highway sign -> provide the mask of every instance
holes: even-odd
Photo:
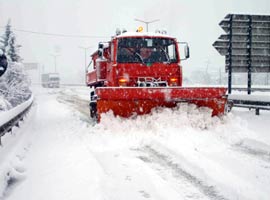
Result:
[[[222,34],[218,39],[213,45],[216,49],[221,55],[226,56],[226,70],[227,72],[231,66],[233,72],[248,72],[248,68],[250,67],[252,72],[270,72],[270,16],[260,15],[248,15],[228,14],[219,24],[226,34]]]
[[[248,72],[248,87],[251,88],[251,73],[264,72],[270,72],[270,16],[264,15],[250,15],[232,14],[228,14],[219,24],[221,28],[226,32],[220,36],[217,41],[215,41],[213,45],[220,54],[225,57],[225,68],[229,75],[229,87],[231,84],[231,72]],[[230,86],[229,88],[229,94],[230,92]]]

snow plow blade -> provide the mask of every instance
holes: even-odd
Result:
[[[212,109],[212,116],[215,116],[224,114],[227,98],[226,93],[227,89],[220,87],[165,87],[109,87],[103,88],[101,87],[96,89],[97,99],[97,104],[98,122],[100,119],[100,115],[109,111],[112,110],[115,116],[119,116],[127,118],[135,114],[143,115],[151,112],[152,108],[157,107],[175,107],[177,103],[184,102],[195,104],[199,107],[207,107]]]

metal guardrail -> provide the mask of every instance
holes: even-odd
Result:
[[[269,110],[270,112],[270,107],[260,106],[247,105],[235,104],[234,107],[238,107],[251,109],[255,109],[255,114],[258,115],[260,114],[260,110]]]
[[[84,83],[60,83],[60,86],[83,86],[87,87],[88,86]],[[42,83],[32,83],[32,85],[35,85],[42,86]]]
[[[13,127],[15,126],[19,127],[19,122],[23,120],[23,119],[29,111],[33,103],[33,98],[31,97],[30,99],[31,101],[30,105],[29,105],[22,111],[8,121],[1,125],[0,128],[0,147],[2,144],[1,137],[3,137],[7,132],[11,132]],[[32,98],[32,101],[31,99]]]
[[[230,111],[233,107],[235,107],[248,108],[249,110],[254,109],[255,109],[255,114],[258,115],[260,114],[260,110],[270,110],[270,96],[269,91],[270,93],[270,87],[268,86],[261,87],[259,86],[255,86],[250,90],[255,93],[250,94],[246,94],[242,91],[247,91],[246,87],[239,86],[235,86],[231,90],[238,91],[240,91],[235,93],[237,94],[229,94],[228,97],[228,106]],[[261,93],[256,93],[256,92],[260,92]]]
[[[270,92],[270,88],[265,88],[261,87],[263,88],[255,87],[253,88],[251,88],[251,92],[257,91],[262,92]],[[232,90],[241,91],[247,91],[248,89],[247,88],[239,87],[233,87]]]
[[[270,112],[270,102],[262,101],[242,100],[244,99],[238,100],[240,99],[229,99],[229,107],[230,111],[233,107],[238,107],[251,109],[255,109],[255,114],[258,115],[260,114],[260,110],[269,110]]]

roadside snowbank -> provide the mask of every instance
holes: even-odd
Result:
[[[27,153],[30,146],[31,146],[32,136],[33,132],[24,132],[24,128],[31,125],[30,120],[33,116],[34,112],[30,112],[30,113],[26,118],[26,123],[20,123],[20,128],[14,127],[12,133],[7,133],[1,138],[2,142],[2,146],[0,146],[0,200],[5,194],[6,188],[24,180],[26,176],[22,173],[26,170],[23,163],[23,160]],[[19,110],[24,106],[32,102],[33,98],[31,101],[27,102],[23,105],[17,107],[16,111],[9,110],[13,113],[9,115],[12,116]]]

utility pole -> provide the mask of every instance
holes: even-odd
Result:
[[[211,63],[209,59],[207,59],[206,62],[206,69],[205,73],[208,74],[208,70],[209,66]]]
[[[154,20],[150,21],[146,21],[138,19],[135,19],[135,21],[137,21],[142,22],[146,24],[146,30],[148,33],[148,24],[153,23],[159,21],[159,19]]]
[[[56,74],[57,70],[56,58],[61,55],[51,54],[51,55],[54,59],[54,69],[55,67],[54,71]]]
[[[206,80],[204,80],[206,84],[209,84],[210,80],[210,76],[208,72],[208,69],[210,64],[210,60],[208,59],[207,58],[206,63],[205,75],[204,78]]]
[[[93,47],[94,46],[84,47],[81,46],[77,47],[84,50],[85,62],[85,84],[87,80],[86,79],[87,75],[86,77],[87,71],[87,50]]]
[[[221,67],[219,67],[219,85],[222,85],[222,78]]]

